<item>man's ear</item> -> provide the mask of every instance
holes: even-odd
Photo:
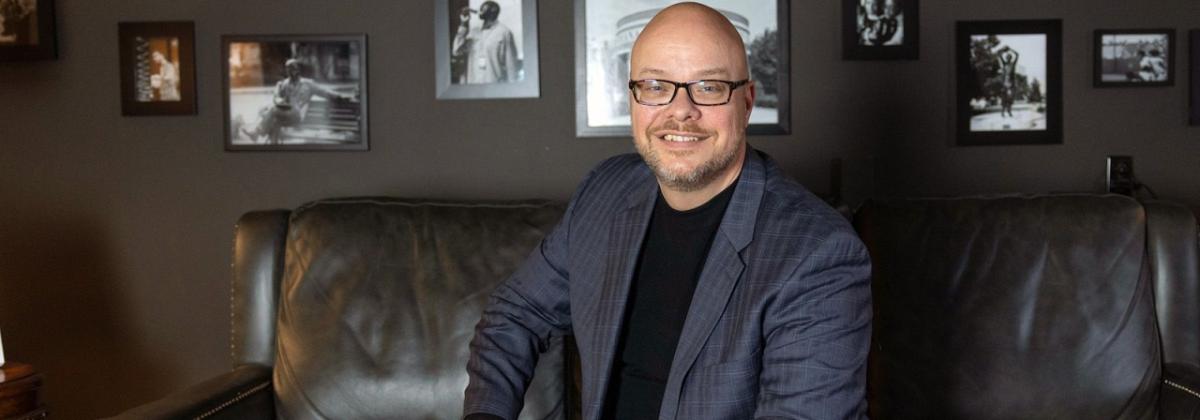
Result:
[[[751,79],[745,87],[744,99],[747,112],[746,113],[746,119],[745,124],[747,128],[750,123],[750,116],[753,111],[756,97],[756,82]]]

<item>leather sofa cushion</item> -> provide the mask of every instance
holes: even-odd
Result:
[[[1122,196],[1057,195],[984,198],[897,200],[867,202],[855,222],[873,258],[874,334],[869,373],[872,418],[967,418],[976,419],[1023,418],[1154,418],[1161,368],[1152,289],[1145,256],[1145,214],[1137,202]]]
[[[468,343],[492,288],[511,274],[562,215],[563,206],[544,202],[523,202],[482,205],[362,198],[317,201],[300,207],[290,216],[278,325],[278,345],[274,381],[280,418],[410,418],[449,419],[461,416],[463,392],[467,384]],[[561,418],[564,410],[563,354],[561,340],[542,357],[521,418]]]

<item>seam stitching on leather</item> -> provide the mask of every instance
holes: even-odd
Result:
[[[229,299],[229,311],[230,317],[229,332],[230,330],[229,353],[231,362],[235,365],[238,363],[237,352],[237,339],[235,306],[236,298],[237,275],[234,271],[234,262],[230,263],[230,279],[229,288],[230,292]],[[238,254],[238,234],[241,226],[240,222],[235,224],[234,228],[233,243],[234,254],[232,260],[236,261],[236,257]]]
[[[1179,384],[1167,379],[1164,379],[1164,383],[1168,385],[1183,391],[1187,393],[1196,398],[1200,399],[1200,393],[1189,388]]]
[[[480,208],[530,208],[553,207],[556,203],[549,201],[544,201],[524,203],[461,203],[452,201],[424,200],[416,202],[397,202],[379,199],[364,198],[360,199],[348,198],[344,199],[329,199],[314,201],[300,206],[292,213],[302,213],[317,206],[333,204],[375,204],[387,206],[395,205],[405,207],[421,207],[426,206],[447,207]]]
[[[239,392],[237,395],[214,408],[194,418],[194,420],[202,420],[209,417],[226,408],[244,399],[249,396],[265,389],[272,383],[268,381],[260,384],[244,392]]]

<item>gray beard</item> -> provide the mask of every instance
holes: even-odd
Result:
[[[737,147],[717,155],[712,159],[692,170],[684,173],[673,173],[664,168],[658,153],[646,144],[638,143],[636,148],[646,164],[654,173],[658,181],[666,187],[672,190],[682,192],[691,192],[699,190],[712,183],[723,171],[731,166],[737,154]]]

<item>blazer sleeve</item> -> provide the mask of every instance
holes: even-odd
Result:
[[[766,309],[764,329],[765,341],[755,419],[858,419],[866,417],[866,366],[870,343],[872,309],[870,285],[870,260],[864,245],[851,230],[839,230],[830,235],[802,262],[779,290],[775,302]]]
[[[491,296],[470,343],[470,355],[467,367],[469,382],[465,392],[464,415],[479,413],[491,414],[507,419],[515,419],[521,410],[526,389],[531,380],[540,353],[547,349],[551,337],[568,334],[571,329],[567,262],[570,225],[581,195],[592,176],[589,173],[571,200],[562,219],[529,256],[515,273],[498,286]]]

